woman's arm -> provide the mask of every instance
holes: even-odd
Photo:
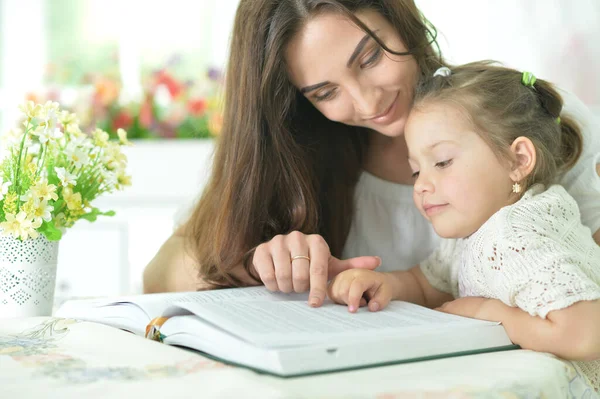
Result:
[[[516,307],[511,307],[496,299],[465,297],[446,304],[440,309],[445,312],[479,319],[502,322],[511,341],[525,349],[552,353],[560,357],[571,360],[593,360],[600,359],[600,300],[590,301],[580,301],[564,309],[549,312],[546,319],[532,315]]]
[[[184,228],[180,228],[164,243],[154,257],[146,267],[143,276],[143,287],[144,293],[151,293],[181,291],[192,291],[202,289],[209,289],[214,288],[210,285],[201,280],[197,272],[197,265],[193,258],[187,254],[184,247],[185,237],[182,232]]]
[[[165,242],[154,257],[146,267],[143,276],[143,287],[144,293],[150,293],[184,291],[192,291],[213,289],[217,287],[202,280],[202,278],[198,273],[198,269],[196,261],[185,251],[185,242],[184,227],[182,226]],[[241,264],[233,271],[233,275],[249,285],[256,285],[256,281],[250,278],[245,271]]]

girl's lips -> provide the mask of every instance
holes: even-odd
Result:
[[[397,94],[394,100],[388,109],[382,114],[370,119],[370,121],[376,124],[382,125],[386,125],[393,121],[394,119],[395,113],[397,106],[399,94]]]
[[[444,210],[447,205],[448,204],[443,204],[435,205],[432,204],[428,205],[424,205],[423,208],[425,212],[428,216],[431,216],[440,212]]]

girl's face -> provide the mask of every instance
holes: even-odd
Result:
[[[414,200],[416,205],[426,219],[430,221],[438,235],[447,238],[461,238],[469,236],[476,231],[495,213],[503,207],[515,201],[508,163],[500,161],[489,146],[475,131],[462,112],[452,106],[432,103],[423,105],[411,112],[406,126],[405,137],[409,152],[409,162],[415,178],[414,191]]]
[[[397,56],[387,53],[367,34],[345,17],[332,13],[324,13],[311,19],[288,45],[285,56],[291,81],[321,113],[331,120],[351,125],[369,128],[391,137],[402,136],[411,105],[413,94],[419,71],[416,61],[413,56]],[[355,15],[364,23],[391,49],[398,52],[408,50],[392,26],[385,18],[375,11],[362,11]]]

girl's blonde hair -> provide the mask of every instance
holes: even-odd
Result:
[[[548,185],[554,183],[562,173],[568,170],[576,163],[582,152],[583,141],[580,129],[574,120],[562,114],[563,100],[551,83],[537,78],[532,86],[522,83],[523,73],[513,69],[503,67],[492,61],[480,61],[452,68],[449,75],[423,79],[417,87],[414,99],[415,109],[432,102],[451,104],[464,111],[476,131],[485,140],[500,159],[512,161],[509,149],[513,141],[519,137],[528,137],[533,143],[536,150],[536,164],[533,170],[522,183],[526,188],[537,183]]]

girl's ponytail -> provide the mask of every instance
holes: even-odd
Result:
[[[556,159],[558,171],[563,173],[567,171],[575,165],[581,154],[583,149],[583,139],[578,125],[574,120],[566,116],[561,116],[563,105],[563,101],[561,97],[549,83],[543,80],[537,80],[534,86],[543,107],[555,120],[559,126],[561,147],[560,156]]]
[[[566,116],[557,119],[560,126],[560,130],[562,149],[562,156],[561,156],[557,166],[561,172],[565,172],[572,168],[575,165],[581,154],[583,149],[583,139],[578,125],[574,120]]]

